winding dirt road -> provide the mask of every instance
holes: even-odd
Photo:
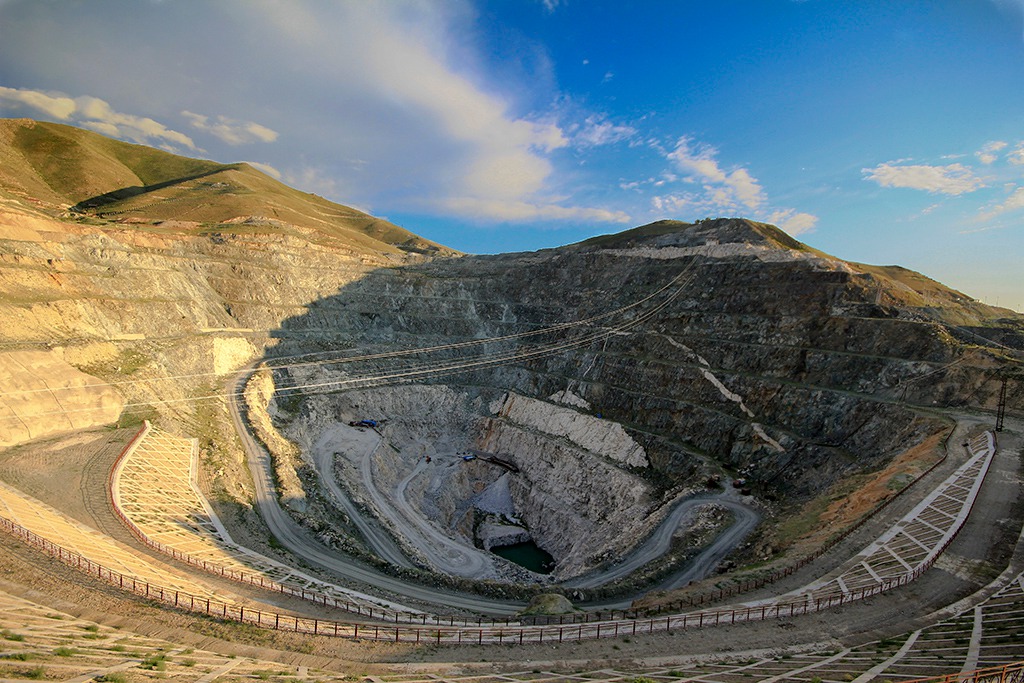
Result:
[[[256,504],[269,528],[282,544],[299,557],[345,577],[366,583],[414,600],[501,616],[512,614],[524,607],[523,603],[493,600],[480,596],[441,591],[379,572],[340,554],[333,554],[312,538],[281,508],[275,494],[269,456],[253,437],[243,419],[238,399],[252,370],[247,366],[235,376],[235,390],[229,397],[229,411],[246,453],[256,492]],[[623,577],[668,551],[673,534],[691,511],[709,504],[724,505],[734,513],[735,521],[714,542],[669,581],[668,587],[682,585],[707,575],[758,523],[761,514],[742,502],[734,491],[728,490],[720,494],[697,496],[680,502],[651,536],[618,565],[564,584],[569,587],[592,588]],[[360,468],[363,484],[375,504],[439,570],[458,576],[479,577],[488,575],[494,561],[477,549],[456,542],[421,519],[405,500],[404,491],[421,466],[411,471],[395,489],[398,510],[380,493],[373,480],[369,459],[379,445],[379,436],[361,457]],[[380,556],[396,565],[408,567],[411,563],[382,529],[364,519],[333,476],[333,453],[328,449],[319,449],[314,461],[321,479],[352,519],[372,547]],[[627,607],[631,597],[601,607]]]
[[[594,588],[610,581],[625,577],[668,551],[677,528],[686,521],[688,514],[702,507],[713,504],[725,507],[733,513],[734,521],[715,538],[713,542],[678,572],[657,586],[656,590],[667,590],[683,586],[692,581],[704,578],[711,573],[721,560],[751,533],[761,519],[760,513],[740,500],[740,495],[731,488],[722,493],[692,497],[679,502],[650,537],[619,563],[600,572],[568,581],[564,585],[575,588]],[[630,605],[630,600],[601,603],[601,609],[624,609]]]
[[[522,609],[526,603],[490,599],[482,596],[447,592],[392,576],[363,565],[343,555],[332,553],[309,535],[281,508],[275,494],[269,456],[253,437],[241,415],[239,397],[252,369],[247,367],[235,377],[234,392],[229,393],[228,406],[233,422],[247,456],[247,462],[253,479],[255,503],[272,534],[291,552],[302,559],[336,574],[416,601],[497,616],[511,615]],[[410,611],[418,611],[410,607],[402,607]]]
[[[414,566],[392,537],[375,522],[363,516],[352,500],[339,484],[333,473],[334,455],[328,448],[318,448],[313,451],[315,468],[322,486],[327,490],[336,503],[348,516],[372,551],[386,561],[399,567],[410,568]]]

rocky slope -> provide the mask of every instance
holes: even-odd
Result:
[[[372,216],[293,190],[248,167],[187,159],[65,126],[22,120],[0,120],[0,314],[5,323],[0,333],[0,348],[7,351],[30,349],[44,353],[33,362],[40,370],[47,355],[53,360],[32,386],[39,390],[67,362],[105,380],[118,379],[131,413],[153,415],[155,411],[188,421],[195,417],[194,404],[173,402],[211,392],[224,374],[270,347],[283,319],[304,312],[310,299],[329,295],[374,269],[421,258],[416,252],[453,253]],[[32,410],[19,413],[33,435],[66,427],[66,420],[34,419]]]
[[[384,382],[351,381],[371,376],[442,385],[474,406],[472,414],[439,430],[437,415],[393,389],[379,416],[405,420],[403,442],[502,452],[522,470],[507,478],[509,494],[535,541],[579,571],[621,556],[680,493],[702,487],[711,478],[743,477],[760,501],[799,504],[851,474],[879,468],[947,426],[937,408],[994,410],[1006,368],[1017,367],[1024,338],[1022,316],[989,307],[910,271],[849,263],[815,251],[770,226],[733,218],[691,224],[667,221],[557,249],[495,256],[461,256],[375,218],[287,188],[246,166],[189,160],[52,124],[0,120],[0,348],[6,353],[33,351],[38,374],[28,389],[43,387],[68,363],[91,376],[114,381],[130,415],[148,414],[212,443],[230,431],[212,402],[194,400],[217,392],[226,373],[251,360],[317,352],[326,357],[434,348],[401,356],[275,370],[277,388],[317,384],[319,389],[283,391],[268,403],[277,429],[310,446],[331,422],[359,415],[344,395],[320,393]],[[463,480],[450,501],[410,482],[409,501],[470,539],[463,503],[503,474]],[[1010,411],[1024,407],[1021,374],[1011,371],[1006,386]],[[18,419],[57,423],[6,398],[0,407]],[[300,476],[282,476],[293,488],[310,481],[301,456],[289,464]]]
[[[713,479],[742,477],[760,500],[789,504],[813,498],[852,475],[875,470],[949,426],[935,408],[993,408],[1000,385],[997,370],[1018,353],[1001,345],[1020,333],[1020,317],[994,318],[997,312],[920,276],[851,264],[817,252],[766,225],[724,219],[692,224],[666,222],[556,250],[535,253],[443,260],[372,273],[283,323],[286,331],[332,328],[374,351],[439,347],[416,355],[333,365],[330,370],[277,371],[280,386],[352,381],[356,378],[407,373],[453,387],[502,389],[537,406],[524,413],[499,402],[481,426],[465,427],[476,448],[510,456],[524,471],[510,478],[512,496],[531,533],[571,573],[616,560],[662,516],[676,495]],[[603,424],[613,425],[624,438],[609,454]],[[1021,406],[1020,379],[1009,380],[1010,407]],[[309,351],[309,343],[284,340],[281,351]],[[574,436],[571,425],[588,421],[584,440]],[[423,431],[430,425],[430,410],[420,411]],[[582,320],[588,324],[561,328],[562,323]],[[491,359],[515,358],[490,367]],[[568,408],[556,398],[572,396]]]

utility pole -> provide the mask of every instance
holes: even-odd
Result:
[[[1003,375],[1002,380],[997,407],[996,425],[994,429],[998,432],[1002,431],[1005,417],[1006,403],[1007,379],[1005,375]]]

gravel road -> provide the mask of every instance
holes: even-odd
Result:
[[[229,411],[246,452],[256,491],[257,505],[266,522],[280,542],[299,557],[330,570],[415,600],[475,611],[498,616],[511,614],[522,608],[523,604],[431,589],[419,584],[383,574],[341,555],[332,554],[302,530],[281,508],[274,493],[268,455],[252,436],[242,418],[238,399],[252,368],[246,368],[237,375],[234,394],[229,398]],[[736,515],[733,524],[683,570],[668,580],[667,587],[675,587],[705,576],[752,531],[760,519],[759,513],[730,488],[722,493],[697,496],[680,502],[650,537],[619,563],[611,567],[565,584],[575,588],[592,588],[626,576],[668,551],[674,533],[690,512],[702,506],[716,503],[728,508]],[[377,507],[393,524],[404,529],[405,536],[438,569],[457,576],[479,577],[488,575],[491,561],[482,551],[453,541],[420,517],[405,501],[402,490],[417,473],[416,468],[401,482],[394,493],[395,505],[376,488],[369,461],[380,443],[379,435],[362,432],[360,436],[368,436],[359,469],[363,484]],[[327,449],[319,449],[314,460],[320,476],[338,501],[345,500],[344,508],[356,521],[362,517],[333,477],[333,454]],[[364,520],[356,524],[367,528],[374,545],[403,556],[392,541],[385,543],[376,538],[383,531]],[[598,606],[605,609],[629,607],[631,597]]]

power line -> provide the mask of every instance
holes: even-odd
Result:
[[[597,322],[635,309],[669,291],[664,300],[630,320],[566,341],[544,344],[532,348],[514,350],[500,354],[483,354],[472,359],[442,365],[425,361],[389,372],[353,376],[335,380],[286,385],[275,388],[275,392],[287,395],[301,392],[324,393],[345,388],[362,388],[455,374],[547,357],[623,333],[651,319],[678,297],[693,280],[692,270],[695,261],[691,259],[681,271],[662,287],[634,302],[608,312],[575,321],[565,322],[539,329],[508,335],[404,350],[349,356],[336,356],[314,361],[290,362],[331,352],[308,353],[268,360],[265,365],[268,369],[277,370],[391,359],[446,351],[461,350],[484,345],[523,339],[592,326]],[[60,387],[10,391],[7,395],[19,395],[77,390],[99,387],[149,386],[152,382],[219,376],[223,373],[193,373],[173,376],[86,384],[76,387]],[[131,412],[135,409],[241,397],[241,391],[229,391],[206,395],[125,403],[121,409]],[[0,420],[19,420],[28,416],[66,415],[101,410],[94,407],[1,416]]]

